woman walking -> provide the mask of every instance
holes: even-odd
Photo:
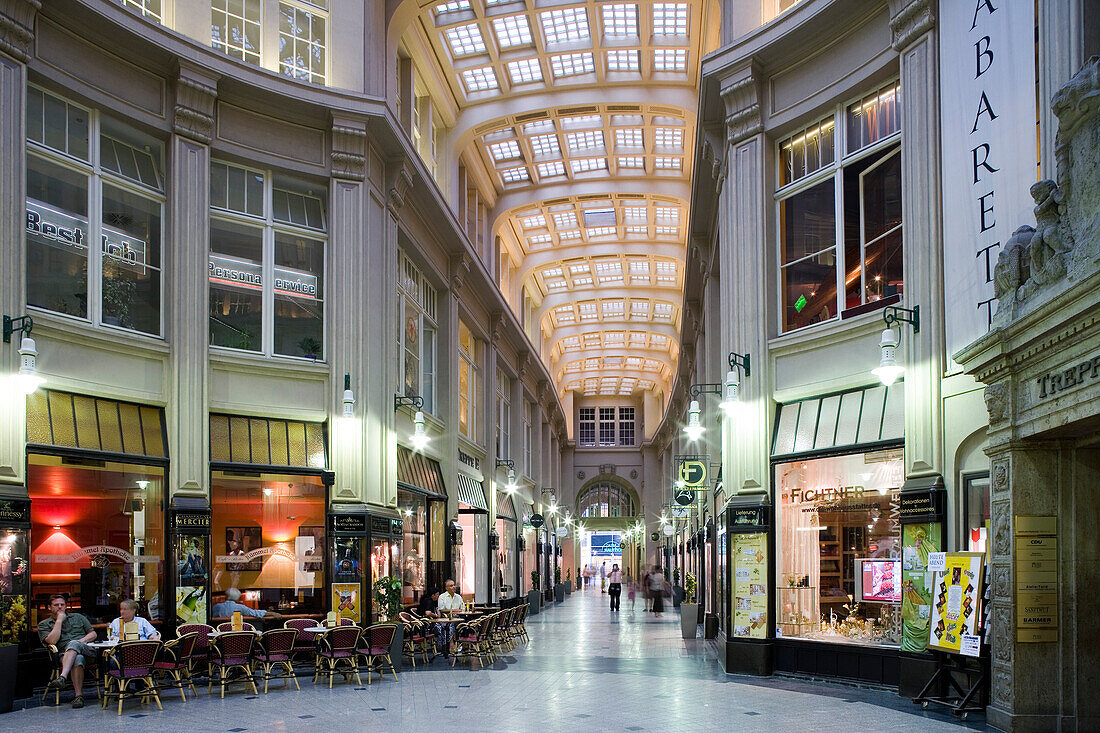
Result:
[[[608,592],[610,599],[610,610],[615,611],[620,611],[620,601],[622,589],[622,574],[617,563],[613,566],[608,578],[609,583]]]
[[[657,618],[661,617],[663,610],[663,604],[665,588],[665,578],[659,566],[654,566],[653,571],[649,577],[649,591],[652,597],[652,610]]]

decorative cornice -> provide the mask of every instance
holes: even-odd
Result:
[[[28,63],[31,57],[30,49],[34,39],[34,16],[41,8],[40,0],[0,0],[0,51],[21,63]]]
[[[413,181],[413,171],[405,156],[399,156],[390,160],[387,171],[387,180],[388,196],[387,207],[394,216],[404,206],[406,193]]]
[[[453,297],[458,298],[466,277],[469,273],[471,268],[471,260],[464,252],[451,255],[449,263],[449,273],[451,293]]]
[[[214,135],[218,77],[209,75],[206,71],[192,65],[181,63],[175,83],[176,97],[174,108],[174,132],[205,144],[210,144]]]
[[[726,111],[726,136],[728,144],[735,144],[763,131],[760,73],[755,65],[751,65],[741,72],[745,75],[720,91]]]
[[[334,120],[331,135],[331,175],[336,178],[358,181],[365,181],[366,155],[366,125],[342,120]]]
[[[529,372],[532,364],[532,358],[530,352],[525,351],[519,356],[517,367],[519,378],[522,381]]]
[[[495,310],[490,317],[490,334],[491,340],[495,343],[499,342],[502,338],[504,334],[505,318],[503,310]]]
[[[935,17],[931,0],[912,0],[892,14],[889,23],[892,34],[892,47],[899,53],[916,41],[935,26]]]

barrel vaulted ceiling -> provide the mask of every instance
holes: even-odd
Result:
[[[421,0],[420,27],[457,107],[453,154],[475,164],[495,189],[491,226],[514,269],[504,286],[520,318],[527,307],[541,334],[541,351],[561,394],[626,395],[645,389],[666,397],[676,373],[687,236],[687,216],[701,56],[717,44],[717,11],[712,0],[676,2],[581,0]]]

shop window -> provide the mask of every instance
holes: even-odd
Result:
[[[778,143],[779,189],[777,193],[781,327],[784,332],[832,319],[852,308],[854,315],[875,302],[895,302],[903,293],[902,252],[901,179],[899,86],[895,83],[866,98],[837,110],[833,115]],[[836,161],[834,138],[837,119],[843,120],[847,152],[845,159]]]
[[[281,73],[294,78],[325,85],[327,76],[326,33],[327,13],[318,12],[318,4],[279,2],[280,23],[279,38],[279,63]]]
[[[579,445],[588,447],[596,445],[596,412],[595,408],[589,407],[578,409],[578,441]]]
[[[105,625],[118,616],[118,603],[130,597],[141,603],[141,614],[157,625],[167,620],[172,606],[164,595],[164,513],[162,508],[164,469],[156,465],[101,460],[93,457],[78,460],[29,452],[27,459],[27,483],[31,504],[31,631],[48,613],[49,596],[58,592],[67,596],[69,609],[85,615],[93,625]]]
[[[480,398],[480,377],[481,343],[460,319],[459,326],[459,433],[472,441],[478,442],[477,435],[479,427],[477,406]]]
[[[400,558],[403,602],[408,603],[417,602],[425,591],[427,579],[428,550],[427,515],[427,501],[425,495],[398,489],[397,507],[402,516],[403,524],[403,533]]]
[[[437,352],[437,293],[417,267],[402,253],[399,258],[398,297],[398,312],[401,319],[398,348],[403,360],[403,392],[407,397],[418,396],[423,398],[423,410],[431,415],[434,411]]]
[[[211,204],[209,268],[210,344],[216,346],[265,354],[319,360],[324,358],[324,317],[325,203],[322,191],[304,182],[217,161],[211,164]]]
[[[776,464],[775,483],[779,499],[777,546],[776,628],[778,636],[870,645],[897,646],[901,632],[901,535],[899,500],[904,474],[901,449],[890,449],[873,452]]]
[[[161,252],[163,193],[161,143],[93,110],[84,109],[36,87],[27,87],[27,190],[25,227],[27,254],[26,275],[28,305],[110,326],[156,335],[161,334]],[[99,221],[89,221],[89,211],[100,210]],[[98,136],[99,146],[89,146],[90,137]]]
[[[517,556],[516,545],[516,521],[505,518],[497,518],[496,523],[496,531],[499,541],[499,545],[496,554],[495,570],[496,574],[495,583],[502,598],[513,598],[519,596],[515,585]]]
[[[284,614],[318,615],[325,610],[326,519],[326,489],[319,476],[228,471],[213,471],[211,485],[213,570],[211,581],[212,605],[222,602],[229,587],[242,591],[241,603],[259,611],[274,611]]]
[[[963,476],[964,490],[964,510],[966,521],[967,535],[965,539],[965,544],[968,552],[985,552],[990,528],[990,485],[988,472],[976,473]]]
[[[211,43],[214,48],[220,50],[233,57],[258,65],[260,61],[261,35],[261,9],[260,0],[211,0]]]

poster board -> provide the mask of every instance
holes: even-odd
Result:
[[[935,572],[933,583],[933,598],[928,647],[959,655],[963,634],[976,635],[980,621],[984,578],[984,553],[955,552],[946,554],[946,565],[944,570]]]
[[[752,533],[734,533],[730,535],[732,550],[732,569],[734,594],[733,615],[733,637],[763,639],[767,637],[768,619],[768,594],[767,590],[768,576],[768,536],[766,532]]]

